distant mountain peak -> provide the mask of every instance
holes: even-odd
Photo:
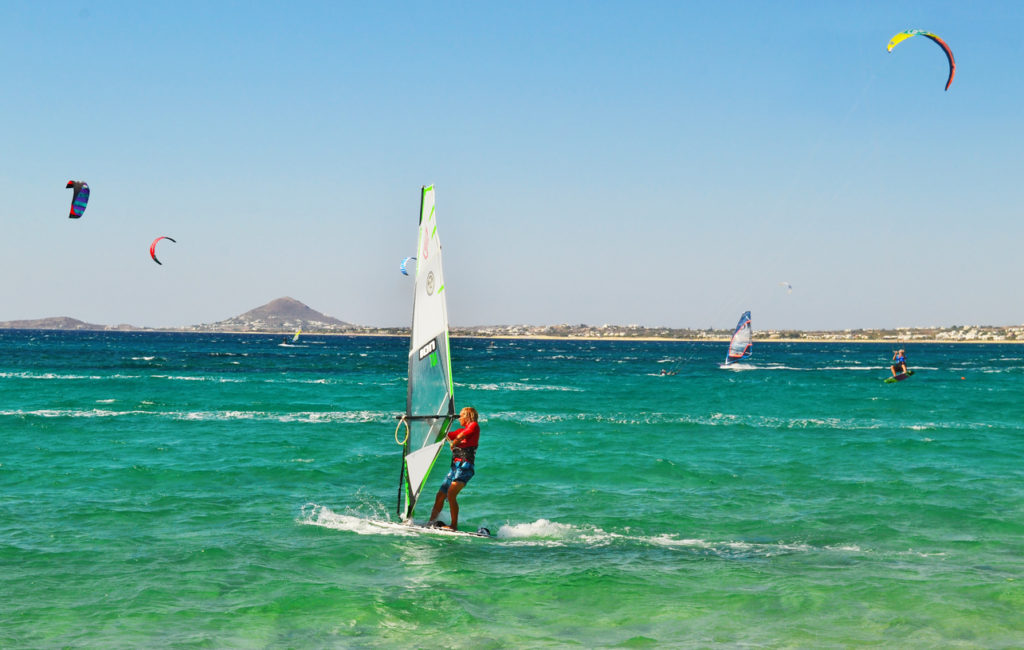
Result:
[[[352,329],[353,325],[324,314],[309,307],[300,301],[287,296],[273,300],[266,304],[229,319],[203,326],[203,329],[232,329],[238,331],[290,331],[300,328],[310,331],[340,331]]]

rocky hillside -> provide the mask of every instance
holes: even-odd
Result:
[[[285,331],[289,332],[301,327],[306,332],[334,332],[349,331],[355,328],[350,324],[330,316],[325,315],[290,297],[283,297],[239,315],[219,322],[195,326],[193,330],[208,331]]]
[[[19,320],[0,322],[0,329],[29,329],[52,330],[98,330],[115,329],[107,326],[87,323],[77,319],[65,317],[50,317],[38,319]]]
[[[361,329],[348,323],[321,313],[290,297],[283,297],[239,315],[222,321],[181,328],[186,331],[283,332],[292,332],[301,327],[304,332],[347,332]],[[122,331],[163,329],[159,328],[141,328],[130,325],[104,325],[89,323],[69,317],[51,317],[38,319],[0,322],[0,329],[78,330],[89,331],[118,330]]]

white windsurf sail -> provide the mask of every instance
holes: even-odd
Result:
[[[444,278],[442,269],[441,248],[435,215],[433,186],[424,186],[422,190],[416,265],[412,324],[408,362],[408,387],[406,412],[403,417],[406,435],[403,448],[403,462],[397,512],[403,521],[410,521],[423,486],[444,444],[445,435],[455,417]]]
[[[728,351],[725,363],[727,365],[750,357],[752,352],[752,337],[751,314],[749,310],[742,314],[733,334]]]
[[[301,333],[301,328],[302,327],[298,328],[294,334],[292,341],[292,343],[294,343],[298,341]]]

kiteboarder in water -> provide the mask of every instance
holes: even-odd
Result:
[[[478,423],[478,411],[472,407],[464,407],[460,412],[459,420],[462,427],[446,434],[452,450],[452,460],[451,467],[435,498],[435,503],[429,519],[430,525],[457,530],[459,508],[457,501],[457,496],[474,474],[475,453],[478,445],[480,430]],[[436,521],[447,499],[451,516],[450,526]]]
[[[902,348],[893,352],[893,356],[891,370],[894,377],[900,374],[907,373],[907,367],[905,351]]]

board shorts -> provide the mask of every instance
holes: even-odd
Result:
[[[473,463],[462,460],[454,461],[439,491],[446,493],[453,482],[457,482],[468,483],[475,473]]]

